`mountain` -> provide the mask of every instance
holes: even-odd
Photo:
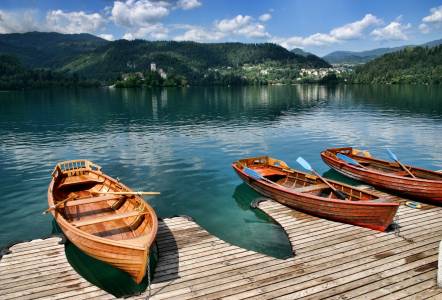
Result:
[[[313,68],[330,66],[325,60],[313,55],[300,55],[293,53],[278,45],[269,43],[255,44],[231,43],[211,43],[181,42],[171,41],[119,40],[110,42],[90,34],[63,34],[51,32],[27,32],[29,33],[0,34],[0,54],[7,55],[13,55],[27,68],[43,68],[70,73],[76,73],[80,76],[95,79],[112,81],[120,77],[122,73],[135,72],[146,72],[154,61],[158,67],[164,69],[167,73],[185,77],[191,83],[195,83],[207,74],[211,69],[230,68],[235,71],[225,72],[229,76],[236,76],[240,78],[246,76],[239,71],[243,65],[253,65],[266,64],[266,67],[276,70],[287,70],[286,74],[290,73],[290,78],[294,79],[293,68],[300,67]],[[282,78],[289,75],[276,75]]]
[[[371,50],[358,52],[354,51],[335,51],[322,57],[323,59],[332,64],[362,64],[374,59],[385,54],[395,52],[405,48],[406,46],[401,47],[387,48],[379,48]]]
[[[396,52],[404,49],[410,47],[416,47],[413,45],[407,45],[405,46],[396,47],[388,48],[379,48],[371,50],[358,52],[354,51],[335,51],[322,57],[323,59],[332,64],[362,64],[372,60],[385,54]],[[442,39],[421,44],[420,47],[434,47],[442,44]]]
[[[442,39],[438,39],[440,40],[436,40],[425,43],[420,46],[424,47],[433,47],[438,46],[442,44]]]
[[[306,57],[310,55],[315,55],[311,53],[303,50],[304,49],[299,48],[295,48],[289,51],[293,52],[292,53]]]
[[[99,82],[92,80],[85,80],[74,74],[70,74],[42,69],[29,69],[23,66],[15,56],[0,54],[0,90],[17,90],[37,88],[72,86],[98,86]]]
[[[401,83],[424,84],[442,84],[442,45],[432,47],[409,47],[393,53],[386,54],[363,65],[356,68],[352,81],[356,83],[393,84]]]
[[[144,71],[148,69],[151,62],[155,62],[157,66],[175,74],[185,76],[191,83],[196,81],[203,73],[212,68],[224,67],[239,68],[246,64],[253,64],[274,63],[293,68],[293,66],[304,67],[329,67],[330,65],[319,57],[311,56],[305,57],[293,53],[278,45],[269,43],[255,44],[231,43],[207,43],[164,41],[154,41],[136,40],[132,41],[118,40],[107,44],[92,51],[79,56],[74,60],[64,66],[63,69],[104,80],[117,78],[124,72]]]
[[[90,34],[63,34],[52,32],[30,32],[24,33],[0,34],[0,54],[7,54],[16,56],[25,66],[33,68],[48,68],[52,69],[61,67],[69,61],[77,57],[82,54],[90,52],[101,46],[106,45],[108,41]]]

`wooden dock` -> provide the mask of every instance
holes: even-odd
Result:
[[[157,240],[160,256],[151,288],[150,299],[326,299],[442,299],[442,289],[437,288],[436,277],[439,243],[442,239],[442,208],[426,205],[421,210],[401,206],[398,213],[401,228],[399,237],[393,233],[383,233],[317,218],[292,210],[271,200],[266,200],[257,204],[258,208],[265,212],[284,228],[287,233],[296,256],[285,260],[274,258],[229,244],[211,235],[194,222],[184,217],[169,218],[161,221]],[[11,253],[3,256],[0,262],[0,299],[113,299],[111,295],[82,279],[70,266],[64,254],[64,246],[58,244],[60,238],[51,238],[13,245],[10,249]],[[145,299],[149,295],[145,293],[130,299]]]

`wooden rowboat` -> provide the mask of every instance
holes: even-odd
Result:
[[[392,222],[400,203],[390,202],[371,193],[332,180],[328,180],[336,189],[346,194],[346,200],[339,200],[331,189],[316,176],[289,168],[287,164],[282,161],[265,156],[243,159],[231,164],[242,180],[259,193],[293,208],[319,217],[381,231],[385,231]],[[256,179],[248,174],[246,167],[262,175],[262,179]]]
[[[327,149],[320,154],[325,163],[338,172],[354,179],[362,181],[374,186],[408,196],[434,201],[442,201],[442,174],[437,172],[415,167],[405,166],[415,177],[414,178],[396,162],[391,162],[383,160],[372,158],[367,151],[361,151],[350,147],[342,148]],[[349,157],[359,163],[360,165],[351,164],[337,157],[339,153]]]
[[[101,172],[101,167],[87,160],[74,160],[62,162],[57,164],[52,175],[52,179],[48,189],[48,203],[52,214],[68,239],[80,249],[90,256],[107,263],[128,273],[136,283],[140,283],[145,275],[151,245],[155,239],[158,227],[157,217],[152,207],[145,202],[140,195],[130,195],[131,190],[123,184]],[[120,192],[115,194],[106,192]]]

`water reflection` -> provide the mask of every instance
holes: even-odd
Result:
[[[249,249],[271,253],[275,242],[271,240],[257,241],[258,237],[250,232],[264,220],[248,208],[248,188],[237,188],[240,182],[229,165],[240,157],[269,154],[292,164],[300,154],[322,173],[329,169],[319,158],[319,151],[329,147],[350,145],[368,149],[376,156],[388,158],[384,150],[388,145],[404,162],[432,169],[442,169],[442,141],[439,137],[442,127],[441,87],[391,86],[337,86],[297,85],[291,86],[246,87],[203,87],[156,89],[126,89],[47,90],[0,93],[0,133],[2,140],[0,147],[0,168],[3,180],[0,185],[0,246],[15,240],[44,236],[50,232],[49,217],[39,215],[47,207],[46,192],[54,162],[68,159],[87,158],[103,166],[104,171],[138,190],[160,190],[161,196],[149,199],[162,218],[179,214],[190,215],[211,233],[229,242]],[[273,232],[272,223],[266,230]]]

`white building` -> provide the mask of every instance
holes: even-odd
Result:
[[[166,71],[165,73],[164,71],[161,67],[158,71],[158,72],[162,79],[166,79],[167,77]]]
[[[150,71],[155,72],[156,72],[156,64],[155,63],[151,63],[150,66]]]

